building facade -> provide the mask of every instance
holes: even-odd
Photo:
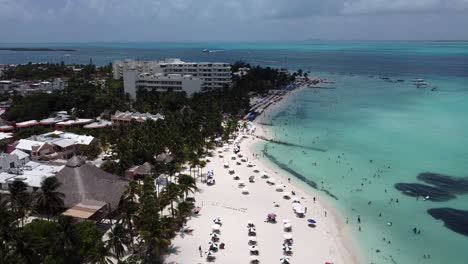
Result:
[[[163,92],[171,91],[178,92],[186,92],[187,95],[190,96],[197,92],[200,92],[202,88],[203,82],[202,80],[191,75],[171,74],[165,74],[159,73],[155,74],[143,73],[139,73],[134,70],[129,70],[124,72],[124,91],[129,94],[132,99],[135,99],[137,91],[143,89],[150,91]]]
[[[140,74],[148,74],[143,78],[148,78],[150,75],[161,79],[161,81],[173,81],[171,80],[162,80],[163,79],[175,78],[177,77],[181,79],[180,81],[190,83],[182,86],[198,85],[194,80],[201,80],[201,87],[197,88],[185,88],[188,90],[195,90],[199,91],[204,90],[218,89],[231,84],[231,68],[229,63],[195,62],[185,62],[178,59],[167,59],[159,61],[120,60],[118,60],[113,63],[113,78],[118,79],[123,78],[125,83],[129,84],[133,83]],[[160,88],[160,90],[165,91],[171,87],[169,86],[164,88]],[[138,73],[135,76],[134,72]]]

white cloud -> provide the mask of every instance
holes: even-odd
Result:
[[[360,14],[383,13],[400,13],[423,12],[434,12],[438,13],[449,12],[458,12],[468,10],[468,0],[348,0],[343,3],[342,14]]]
[[[33,40],[38,38],[42,41],[50,39],[67,41],[76,40],[174,40],[209,39],[213,40],[232,39],[266,38],[274,39],[291,38],[305,38],[319,36],[323,33],[343,36],[351,35],[348,24],[352,21],[356,27],[363,24],[368,32],[382,32],[375,29],[379,23],[384,27],[399,22],[395,15],[402,15],[414,24],[418,22],[420,29],[427,27],[421,22],[435,14],[444,23],[452,22],[458,27],[446,29],[457,33],[464,29],[463,23],[455,23],[456,19],[454,13],[459,17],[468,13],[468,0],[0,0],[0,32],[11,32],[7,36],[13,40],[29,38]],[[413,22],[415,17],[414,12],[419,16],[418,21]],[[407,29],[411,36],[414,30]],[[314,32],[310,36],[304,32]],[[377,13],[380,16],[369,16]],[[10,41],[8,38],[0,41]]]

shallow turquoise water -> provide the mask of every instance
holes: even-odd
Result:
[[[305,146],[304,148],[267,143],[262,145],[272,157],[318,185],[318,189],[324,189],[337,198],[324,194],[349,220],[349,227],[362,249],[367,263],[468,263],[468,237],[454,232],[445,227],[442,222],[431,217],[425,210],[432,208],[447,207],[468,210],[468,195],[459,195],[454,199],[444,202],[423,201],[403,194],[393,187],[398,182],[410,183],[419,182],[415,177],[421,172],[434,172],[459,177],[468,176],[468,80],[461,78],[441,78],[433,76],[425,77],[431,86],[438,86],[438,91],[432,92],[428,89],[416,89],[407,77],[404,83],[390,83],[375,77],[356,75],[327,75],[336,82],[333,90],[307,89],[290,98],[288,104],[271,117],[272,126],[269,131],[278,139]],[[357,215],[360,215],[362,232],[358,231]],[[413,234],[413,226],[422,230],[420,235]],[[424,254],[430,254],[430,259],[423,259]]]

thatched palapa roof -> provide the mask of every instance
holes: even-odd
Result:
[[[59,191],[65,194],[64,204],[66,208],[70,208],[80,203],[86,204],[87,201],[98,201],[110,204],[112,210],[117,209],[120,198],[128,183],[127,181],[122,179],[115,175],[110,174],[95,166],[87,163],[80,157],[74,156],[66,164],[65,168],[60,171],[56,177],[62,184],[58,191]]]

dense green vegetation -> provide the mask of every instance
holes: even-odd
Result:
[[[107,111],[114,112],[117,110],[124,110],[128,109],[129,102],[127,97],[123,93],[123,86],[122,82],[111,78],[107,78],[103,86],[82,78],[73,78],[69,80],[68,87],[63,90],[55,91],[51,93],[37,93],[25,96],[17,95],[13,95],[13,103],[7,115],[8,120],[17,122],[35,119],[41,119],[49,117],[53,112],[64,110],[77,117],[90,118],[94,118]]]
[[[65,77],[69,78],[74,77],[79,77],[88,78],[94,75],[110,75],[112,70],[112,66],[110,64],[102,67],[97,67],[93,64],[90,58],[90,63],[86,65],[67,65],[63,62],[59,63],[31,64],[33,63],[21,64],[14,67],[10,67],[6,69],[3,73],[3,78],[6,79],[31,80],[47,80],[53,78]],[[72,70],[75,68],[82,70],[76,71]]]

